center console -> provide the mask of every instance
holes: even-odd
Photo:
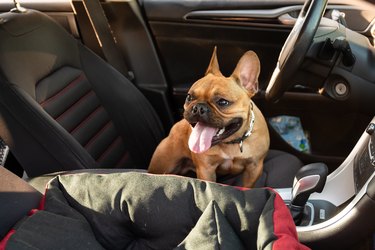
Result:
[[[311,247],[318,247],[329,248],[334,240],[336,245],[342,239],[343,244],[347,241],[347,237],[355,238],[364,237],[375,232],[375,124],[375,117],[374,117],[345,161],[333,172],[328,176],[322,193],[314,193],[309,197],[304,210],[303,220],[297,227],[297,231],[301,242],[306,243]],[[277,189],[278,192],[287,204],[291,202],[291,189]]]

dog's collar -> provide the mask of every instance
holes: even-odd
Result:
[[[250,121],[249,128],[244,134],[242,137],[238,138],[228,142],[225,142],[225,144],[236,144],[238,143],[240,148],[241,154],[243,151],[243,141],[250,136],[253,132],[254,125],[255,121],[255,117],[253,109],[253,104],[251,101],[250,110],[251,119]]]

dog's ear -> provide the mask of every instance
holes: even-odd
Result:
[[[247,51],[241,58],[238,63],[234,71],[231,76],[232,77],[236,79],[236,81],[248,90],[250,97],[254,96],[258,91],[258,79],[260,71],[260,62],[258,57],[255,52],[251,51]]]
[[[217,48],[215,45],[214,49],[210,62],[210,63],[206,71],[205,75],[212,73],[214,75],[219,76],[223,76],[221,72],[220,71],[218,62],[217,57],[217,52],[216,54]]]

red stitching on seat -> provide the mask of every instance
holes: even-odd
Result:
[[[72,134],[73,134],[84,125],[96,114],[101,110],[105,110],[104,109],[102,106],[98,106],[94,111],[81,122],[74,128],[70,131],[68,131]]]
[[[92,137],[85,145],[84,148],[86,148],[86,149],[90,147],[96,139],[101,134],[108,128],[109,128],[109,126],[113,124],[111,123],[113,122],[109,121]]]
[[[122,142],[122,138],[119,136],[115,138],[115,139],[110,145],[102,154],[102,155],[98,157],[96,161],[99,162],[101,162],[108,154],[114,147],[118,144]]]
[[[85,76],[82,72],[79,76],[72,81],[66,86],[62,89],[50,97],[45,100],[41,102],[40,103],[41,106],[44,107],[50,102],[60,96],[64,93],[68,91],[70,89],[78,84],[82,80],[87,78]]]
[[[73,108],[74,108],[81,103],[90,96],[95,95],[95,94],[91,88],[90,90],[81,97],[74,103],[70,106],[68,108],[55,118],[54,119],[58,121],[60,119],[65,116],[66,116],[66,114],[71,112]]]

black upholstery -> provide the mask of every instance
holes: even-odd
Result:
[[[47,15],[29,9],[26,13],[7,13],[0,15],[0,104],[1,122],[6,125],[1,128],[1,135],[9,145],[13,153],[30,176],[35,176],[50,172],[86,168],[119,167],[146,168],[154,149],[164,135],[160,122],[151,106],[139,91],[123,76],[73,38],[51,19]]]
[[[302,165],[302,163],[299,159],[292,155],[278,150],[270,150],[264,162],[263,172],[260,178],[256,181],[255,187],[264,187],[281,188],[292,187],[295,175]]]
[[[0,233],[0,241],[7,234],[12,227],[33,209],[38,207],[43,194],[40,193],[27,183],[23,180],[6,169],[4,167],[0,166]]]
[[[255,185],[256,188],[261,187],[284,188],[292,187],[293,182],[296,172],[302,167],[302,163],[299,159],[292,155],[278,150],[269,150],[269,151],[264,161],[264,165],[262,174],[256,182]],[[241,186],[243,185],[241,176],[223,176],[218,178],[217,182],[234,186]]]
[[[101,168],[133,168],[146,169],[153,152],[157,145],[164,136],[161,124],[152,107],[141,93],[122,75],[72,37],[62,28],[46,15],[37,11],[29,10],[25,13],[5,13],[0,15],[0,135],[10,147],[12,152],[30,177],[38,176],[43,174],[69,170]],[[290,187],[295,173],[303,164],[294,156],[281,152],[271,151],[265,162],[264,172],[256,186]],[[232,184],[240,185],[237,178]]]
[[[100,100],[92,89],[88,80],[82,71],[68,67],[63,67],[53,73],[36,84],[36,100],[53,119],[55,120],[77,140],[101,166],[124,167],[129,157],[129,153],[124,147],[123,139],[117,131],[105,108],[101,104]]]

